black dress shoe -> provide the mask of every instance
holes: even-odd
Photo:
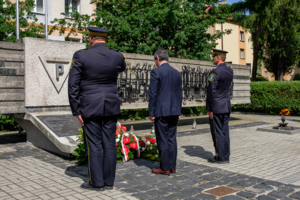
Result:
[[[209,157],[208,162],[214,163],[223,164],[229,163],[229,161],[219,161],[214,158],[210,158]]]
[[[83,182],[85,183],[82,183],[80,187],[82,188],[89,189],[96,189],[98,191],[104,191],[105,189],[105,187],[103,186],[95,186],[91,185],[87,182]]]
[[[105,189],[108,190],[113,190],[113,186],[105,186]]]

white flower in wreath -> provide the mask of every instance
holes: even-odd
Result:
[[[146,148],[142,147],[142,151],[146,150],[144,149]]]
[[[118,137],[116,140],[116,142],[117,144],[120,140]]]
[[[150,150],[153,150],[153,148],[154,147],[150,146]]]
[[[120,140],[121,135],[120,134],[116,136],[119,138]]]
[[[157,153],[159,153],[159,150],[157,150]]]
[[[124,135],[125,137],[129,137],[129,134],[125,132]]]
[[[158,155],[155,155],[156,158],[158,158]]]
[[[151,144],[150,141],[147,141],[147,145],[150,145]]]

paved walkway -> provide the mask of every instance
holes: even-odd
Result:
[[[230,164],[209,164],[206,159],[213,156],[214,151],[210,134],[207,132],[208,124],[198,124],[196,132],[186,129],[185,133],[178,134],[178,160],[177,165],[178,173],[169,177],[150,174],[150,168],[157,167],[158,163],[141,159],[125,163],[118,163],[115,189],[111,191],[100,192],[96,190],[87,190],[80,188],[81,183],[88,180],[86,167],[77,167],[74,161],[61,158],[31,145],[26,143],[6,144],[0,145],[0,199],[208,199],[237,200],[248,199],[271,200],[280,199],[285,200],[300,199],[300,134],[290,135],[255,131],[257,127],[271,126],[280,120],[279,116],[259,115],[250,115],[234,114],[230,123],[235,128],[230,130],[231,144],[231,151]],[[289,116],[286,121],[291,125],[300,127],[300,117]],[[210,191],[213,187],[218,191]],[[0,138],[3,142],[3,138],[0,133]]]

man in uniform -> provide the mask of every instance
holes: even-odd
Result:
[[[80,50],[74,53],[70,69],[69,76],[68,90],[70,106],[73,114],[79,121],[83,129],[86,148],[88,154],[89,176],[89,183],[82,184],[82,187],[91,188],[98,188],[101,192],[105,189],[112,189],[114,183],[116,167],[116,143],[115,138],[117,118],[120,112],[120,102],[117,90],[117,81],[118,73],[123,71],[127,68],[122,53],[111,50],[106,46],[108,30],[96,27],[88,27],[89,33],[89,37],[90,49],[84,50]]]
[[[218,66],[210,72],[209,77],[208,76],[209,84],[207,90],[206,110],[207,110],[209,116],[210,126],[211,132],[216,154],[214,157],[208,160],[209,162],[218,163],[229,163],[230,149],[229,127],[228,124],[230,116],[231,111],[230,92],[230,88],[233,78],[233,70],[225,64],[226,54],[228,52],[221,50],[213,49],[213,63]]]
[[[177,125],[178,120],[181,114],[182,96],[182,81],[180,73],[175,69],[169,65],[168,61],[169,57],[168,52],[164,49],[159,49],[155,52],[154,57],[155,63],[158,68],[153,69],[151,72],[149,92],[149,119],[154,122],[158,148],[161,158],[160,165],[160,169],[152,169],[152,172],[156,174],[161,174],[170,175],[170,173],[176,173],[177,145],[176,137]]]

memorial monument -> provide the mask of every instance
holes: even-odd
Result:
[[[66,156],[70,155],[76,147],[76,134],[80,126],[76,119],[71,115],[67,92],[67,86],[70,64],[74,52],[85,48],[85,44],[71,42],[55,41],[33,38],[23,38],[16,43],[0,42],[0,113],[13,115],[20,126],[27,131],[27,141],[38,147]],[[126,71],[119,74],[118,83],[118,91],[121,101],[121,109],[139,109],[148,107],[148,92],[150,81],[150,72],[154,67],[153,56],[123,53],[131,64]],[[204,106],[206,97],[207,77],[208,73],[215,67],[212,62],[193,60],[170,58],[169,63],[182,74],[183,86],[183,107],[200,106]],[[229,64],[234,71],[234,77],[231,90],[231,100],[232,104],[243,104],[250,103],[250,67],[248,66]]]

